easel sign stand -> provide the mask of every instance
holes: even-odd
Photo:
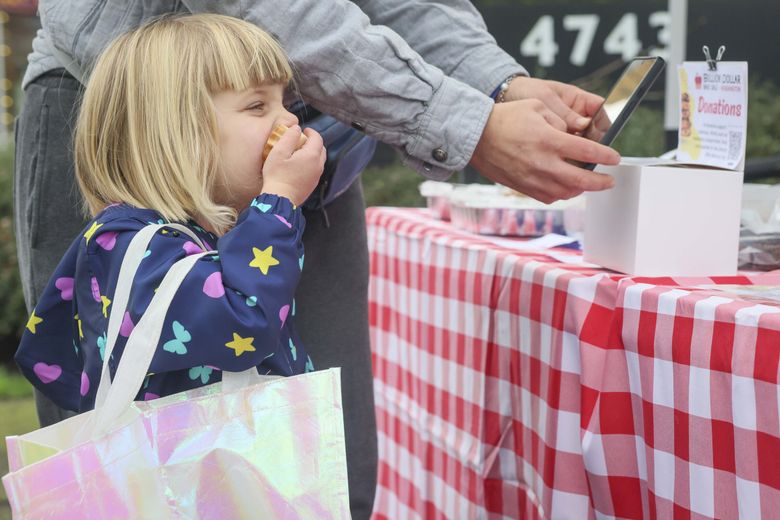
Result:
[[[613,175],[616,187],[608,191],[587,193],[583,251],[585,260],[627,274],[643,276],[729,276],[737,274],[741,199],[745,153],[747,110],[747,62],[720,62],[726,47],[719,48],[717,59],[712,59],[705,45],[705,62],[684,62],[678,69],[681,99],[676,161],[667,161],[656,158],[624,158],[620,165],[613,167],[598,167],[596,171]]]

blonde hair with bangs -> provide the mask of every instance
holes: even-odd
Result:
[[[183,221],[196,216],[219,234],[233,226],[237,215],[233,209],[216,203],[212,198],[213,188],[220,178],[217,124],[211,95],[226,90],[240,91],[266,84],[288,84],[293,76],[286,54],[270,35],[248,22],[222,15],[199,14],[161,17],[117,38],[108,46],[95,63],[84,93],[74,138],[76,175],[89,213],[94,215],[111,203],[121,202],[158,211],[165,219]]]

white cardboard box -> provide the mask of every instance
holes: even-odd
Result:
[[[627,274],[646,276],[725,276],[736,274],[737,269],[743,172],[676,165],[656,159],[640,159],[624,158],[620,165],[613,167],[598,166],[597,171],[613,175],[616,184],[611,190],[587,193],[583,246],[584,260]]]

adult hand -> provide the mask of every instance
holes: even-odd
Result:
[[[614,149],[569,133],[563,120],[540,100],[524,100],[495,104],[470,163],[487,178],[547,203],[576,196],[585,191],[599,191],[613,186],[613,179],[607,175],[595,173],[571,164],[566,160],[611,165],[619,163],[620,156]]]
[[[540,100],[566,123],[567,130],[572,133],[582,131],[589,123],[592,116],[597,112],[604,100],[602,97],[588,92],[572,85],[558,82],[521,76],[511,81],[507,90],[504,95],[504,101],[532,99]]]

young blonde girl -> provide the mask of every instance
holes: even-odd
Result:
[[[305,222],[299,207],[316,187],[326,155],[319,134],[306,129],[307,143],[298,146],[301,131],[294,116],[284,108],[281,97],[293,74],[283,51],[270,36],[252,24],[219,15],[164,16],[112,41],[95,64],[83,98],[75,139],[76,175],[92,220],[68,249],[29,319],[15,360],[32,383],[59,406],[76,412],[92,409],[101,369],[111,305],[124,252],[135,234],[149,223],[178,223],[189,227],[215,254],[200,259],[173,299],[148,376],[136,399],[153,399],[220,380],[222,370],[241,371],[257,365],[259,372],[292,376],[313,367],[292,325],[296,305],[293,298],[305,257],[301,240]],[[187,235],[170,228],[155,235],[138,270],[109,367],[114,373],[130,332],[148,307],[154,292],[173,263],[201,250]],[[272,129],[279,124],[288,128],[263,162],[262,150]]]

